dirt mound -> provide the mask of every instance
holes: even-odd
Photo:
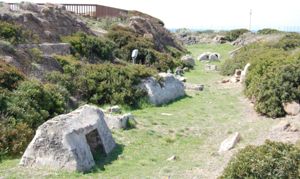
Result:
[[[156,49],[160,51],[164,51],[168,46],[173,47],[181,51],[185,51],[181,44],[177,42],[175,37],[164,27],[164,23],[160,20],[158,19],[143,13],[135,11],[134,11],[130,13],[129,26],[130,27],[137,33],[144,36],[146,38],[152,38],[154,41]]]
[[[19,4],[19,8],[12,10],[8,4],[3,4],[0,7],[0,20],[2,20],[19,24],[25,29],[31,31],[34,35],[38,36],[38,42],[60,42],[60,36],[65,36],[80,31],[92,34],[92,32],[83,22],[79,21],[76,15],[65,10],[63,6],[50,4],[42,5],[38,5],[31,3],[23,2]]]

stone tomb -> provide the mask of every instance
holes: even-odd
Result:
[[[21,160],[20,165],[28,167],[47,167],[53,169],[62,169],[70,171],[76,171],[85,172],[90,170],[95,165],[94,156],[100,152],[107,154],[112,151],[116,144],[105,121],[103,112],[97,107],[89,105],[85,105],[70,113],[61,115],[49,120],[40,126],[36,132],[35,136],[27,148]]]

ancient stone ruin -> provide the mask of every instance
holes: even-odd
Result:
[[[161,77],[162,81],[160,82],[155,79],[155,78],[151,77],[144,79],[140,87],[146,91],[147,91],[149,102],[155,105],[161,105],[173,101],[178,98],[185,96],[185,92],[183,83],[177,79],[174,75],[167,73],[160,73],[159,76]]]
[[[35,136],[27,148],[21,160],[20,165],[30,167],[48,167],[52,169],[62,169],[70,171],[78,171],[82,172],[89,171],[95,164],[94,157],[92,156],[110,153],[116,145],[111,133],[106,124],[103,112],[97,107],[89,105],[85,105],[70,113],[61,115],[60,115],[42,124],[38,129]]]

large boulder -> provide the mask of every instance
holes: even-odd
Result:
[[[82,171],[80,172],[89,171],[95,164],[93,154],[99,154],[100,151],[106,154],[111,152],[115,146],[115,142],[108,127],[107,126],[105,121],[103,112],[97,107],[89,105],[85,105],[70,113],[61,115],[47,121],[38,128],[35,136],[27,148],[21,160],[20,165],[28,167],[48,167],[54,169],[62,169],[70,171]]]
[[[178,80],[174,75],[166,73],[161,73],[158,75],[162,78],[162,82],[157,81],[155,78],[151,77],[148,78],[143,80],[140,86],[143,89],[147,91],[148,97],[150,102],[155,105],[160,105],[165,104],[172,101],[185,95],[184,87],[183,83]]]
[[[181,60],[186,66],[191,67],[195,66],[195,61],[192,56],[188,55],[186,55],[182,57]]]

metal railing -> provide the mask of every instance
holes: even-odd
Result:
[[[67,11],[72,12],[79,15],[83,16],[98,17],[104,17],[108,16],[117,17],[123,15],[121,14],[126,14],[129,12],[126,10],[120,9],[111,7],[94,4],[62,4],[60,5],[64,6]],[[19,11],[20,9],[20,4],[18,3],[8,3],[11,11]],[[46,4],[40,3],[36,4],[39,5],[44,5]]]

